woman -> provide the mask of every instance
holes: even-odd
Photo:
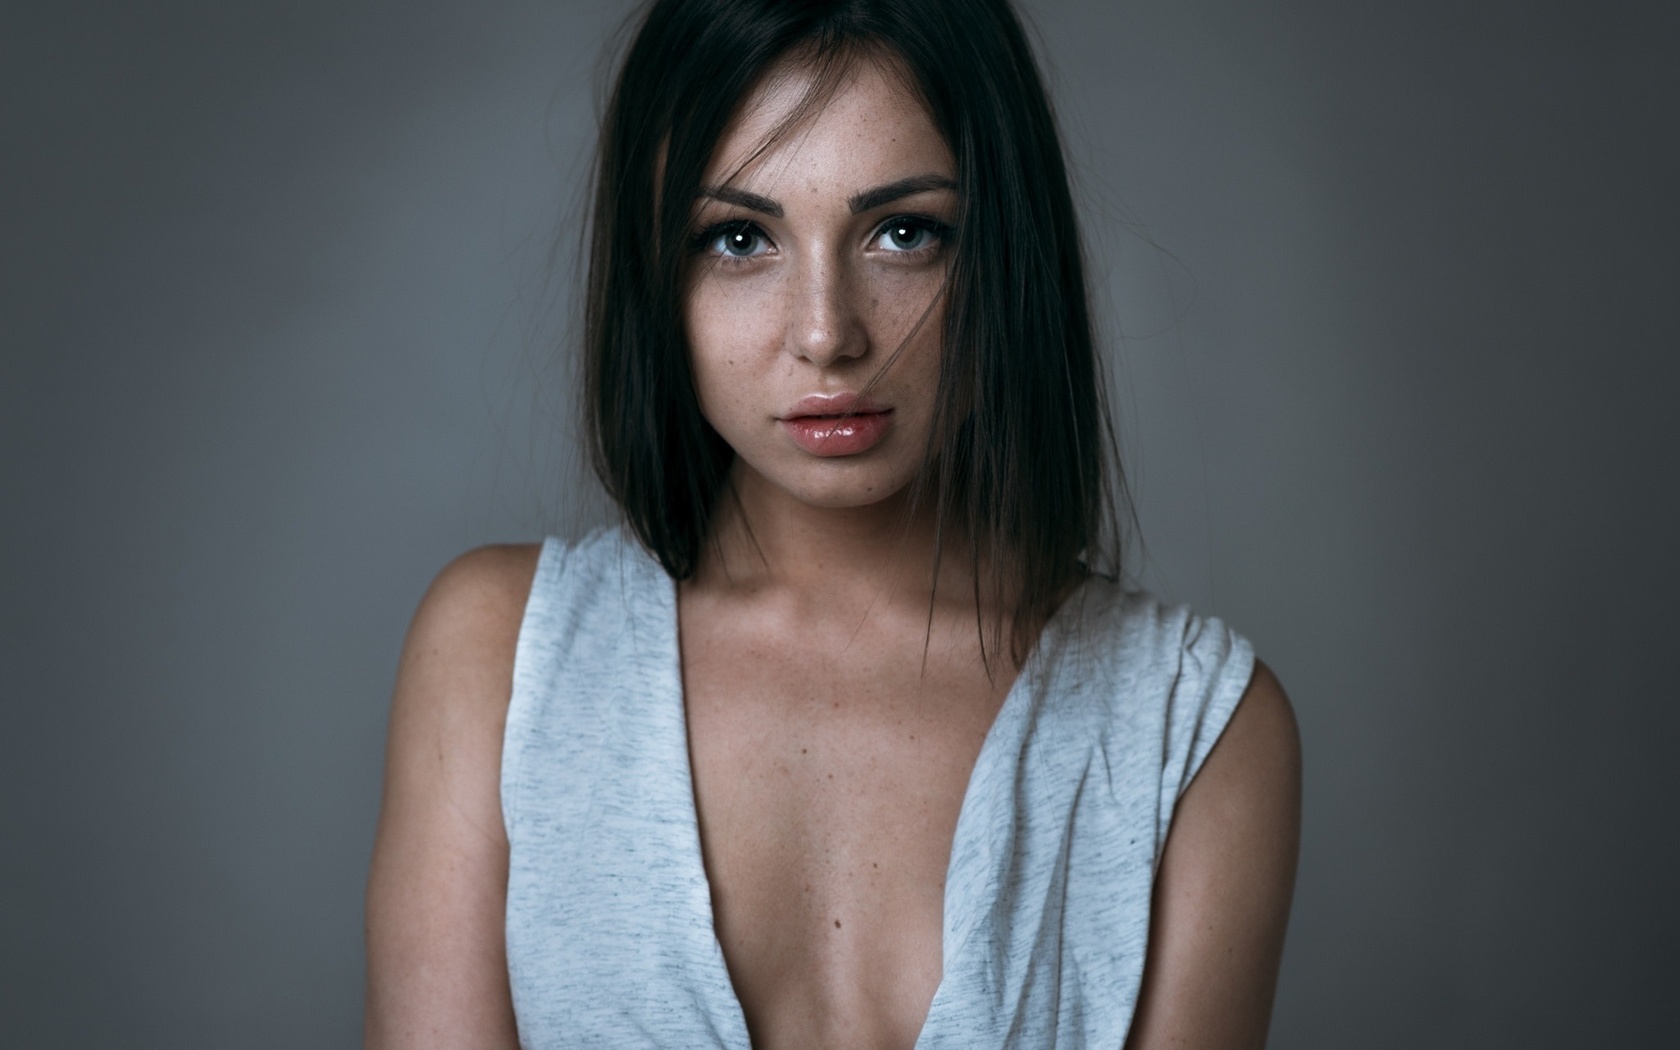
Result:
[[[603,129],[589,280],[586,401],[597,472],[623,512],[624,526],[568,544],[479,549],[447,567],[422,601],[403,654],[391,722],[386,794],[369,887],[369,1046],[972,1047],[980,1046],[1245,1047],[1263,1044],[1292,885],[1298,818],[1298,752],[1292,715],[1278,683],[1224,625],[1125,590],[1100,571],[1115,546],[1102,436],[1107,433],[1067,178],[1047,101],[1017,20],[1002,0],[657,0],[628,50]]]

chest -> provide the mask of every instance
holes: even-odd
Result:
[[[936,648],[926,634],[865,625],[849,638],[818,630],[790,631],[725,616],[683,616],[682,675],[696,805],[716,932],[755,1046],[912,1046],[941,977],[945,879],[952,841],[971,772],[1012,676],[987,676],[975,649]]]

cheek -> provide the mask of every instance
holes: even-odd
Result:
[[[863,305],[867,309],[872,341],[882,355],[888,355],[903,348],[891,370],[908,378],[913,375],[919,378],[937,374],[944,326],[945,301],[944,276],[941,272],[921,271],[901,274],[887,272],[871,282],[869,297]]]
[[[940,275],[932,271],[905,269],[884,265],[864,272],[857,307],[866,311],[874,326],[882,328],[897,327],[907,332],[911,323],[924,312],[937,296],[941,281]]]
[[[769,312],[761,297],[750,290],[702,280],[690,291],[684,313],[684,331],[692,373],[702,412],[715,426],[747,397],[746,379],[753,361],[761,359],[767,346],[774,346],[774,327],[766,323]]]

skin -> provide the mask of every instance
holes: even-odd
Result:
[[[783,68],[747,100],[706,175],[722,192],[697,204],[695,229],[725,231],[700,244],[690,271],[685,320],[702,413],[738,453],[731,480],[739,497],[720,508],[715,548],[679,594],[683,681],[703,847],[718,937],[755,1047],[909,1047],[914,1043],[940,978],[944,877],[960,804],[983,739],[1017,672],[1012,665],[983,669],[964,567],[948,559],[934,588],[931,522],[905,518],[905,490],[918,471],[931,420],[945,260],[937,233],[957,209],[951,190],[933,187],[854,211],[859,194],[908,179],[955,177],[954,162],[926,113],[888,68],[867,62],[809,122],[749,163],[755,149],[808,84],[798,67]],[[501,734],[511,687],[511,658],[538,548],[523,546],[475,550],[445,568],[420,605],[403,654],[393,705],[384,802],[368,892],[368,1047],[514,1047],[502,928],[507,857],[498,793]],[[1180,803],[1158,877],[1143,987],[1129,1048],[1263,1046],[1294,878],[1299,816],[1299,744],[1292,712],[1278,681],[1260,664],[1230,724]],[[842,457],[811,455],[778,422],[802,396],[863,391],[892,411],[887,437],[868,452]]]

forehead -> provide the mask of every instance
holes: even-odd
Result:
[[[817,76],[809,67],[788,59],[774,67],[747,96],[720,140],[704,176],[708,184],[724,183],[777,197],[803,193],[851,193],[915,174],[936,173],[955,178],[955,160],[922,102],[897,73],[877,59],[859,58],[845,67],[832,91],[794,126],[785,127],[817,85]]]

